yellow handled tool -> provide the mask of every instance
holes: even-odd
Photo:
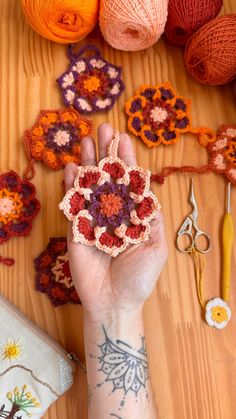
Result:
[[[234,232],[233,223],[232,217],[230,213],[230,201],[231,185],[232,184],[228,183],[227,194],[227,210],[223,220],[222,240],[223,254],[222,277],[222,297],[226,302],[229,297],[230,288],[231,266],[231,258]]]

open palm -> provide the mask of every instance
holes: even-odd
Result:
[[[167,257],[167,248],[162,211],[159,211],[155,218],[151,221],[151,232],[149,240],[140,244],[130,246],[115,258],[108,255],[97,249],[95,246],[91,247],[72,242],[72,229],[70,224],[68,230],[68,240],[69,262],[74,284],[81,299],[85,310],[91,312],[99,312],[108,310],[112,308],[123,308],[127,310],[139,309],[151,293],[155,285],[157,279],[162,269]],[[131,140],[127,134],[121,134],[118,153],[120,158],[128,165],[136,165],[136,160],[132,145]],[[97,164],[95,146],[94,141],[88,137],[82,140],[81,149],[81,164],[85,166]],[[99,161],[106,156],[107,147],[113,136],[113,129],[109,124],[104,124],[99,127],[98,133],[99,147]],[[73,186],[74,180],[77,173],[77,169],[75,164],[69,164],[65,170],[65,181],[67,190]]]

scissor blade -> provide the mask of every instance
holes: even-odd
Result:
[[[193,178],[191,178],[190,193],[189,197],[189,201],[192,205],[193,206],[193,210],[191,214],[191,215],[193,219],[193,220],[197,220],[198,216],[198,210],[196,201],[194,193],[193,184]]]

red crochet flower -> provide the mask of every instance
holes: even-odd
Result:
[[[0,244],[15,236],[28,236],[32,227],[32,222],[40,210],[40,202],[35,198],[36,191],[34,185],[28,181],[22,179],[13,171],[11,171],[0,175]]]
[[[224,173],[228,179],[231,183],[236,184],[236,125],[222,125],[218,131],[216,140],[208,145],[208,149],[210,154],[210,166],[212,170],[218,173]]]
[[[65,237],[60,237],[54,238],[53,236],[50,240],[45,251],[42,252],[34,261],[37,274],[36,275],[36,288],[37,290],[47,294],[54,306],[62,305],[68,302],[76,304],[81,303],[72,281],[69,265],[67,247],[67,241]]]
[[[149,222],[153,219],[160,207],[157,199],[154,194],[150,191],[150,172],[141,168],[135,166],[127,167],[123,161],[117,157],[117,150],[119,139],[119,134],[117,133],[109,146],[108,151],[108,157],[100,161],[98,167],[91,166],[85,167],[78,167],[78,174],[74,183],[74,187],[67,192],[60,206],[69,220],[73,221],[73,231],[74,241],[83,243],[89,245],[94,245],[99,249],[113,256],[117,256],[121,252],[130,244],[139,243],[148,239],[150,231],[150,226]]]

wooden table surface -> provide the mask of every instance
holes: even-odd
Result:
[[[162,186],[155,185],[153,189],[162,204],[165,216],[169,248],[169,260],[145,309],[145,323],[154,391],[160,419],[236,419],[235,403],[236,389],[236,242],[233,249],[231,298],[232,320],[226,329],[220,331],[208,327],[202,320],[195,287],[193,263],[192,258],[176,251],[175,244],[176,232],[190,209],[188,202],[189,180],[188,175],[174,175]],[[54,80],[67,68],[66,47],[47,41],[34,32],[26,23],[17,0],[0,0],[0,24],[1,30],[0,53],[0,163],[1,173],[12,168],[21,175],[26,163],[22,142],[23,131],[32,125],[40,109],[55,109],[63,106],[59,90]],[[57,206],[62,196],[61,182],[63,178],[63,171],[50,171],[42,163],[36,163],[37,173],[33,181],[37,188],[37,195],[42,204],[42,209],[34,224],[31,237],[14,239],[1,247],[1,255],[15,256],[16,264],[11,268],[0,266],[0,293],[8,298],[31,319],[68,350],[76,353],[84,360],[82,320],[82,307],[70,305],[54,309],[46,296],[35,291],[33,259],[46,247],[49,237],[65,235],[67,223],[63,214],[58,211]],[[123,132],[126,128],[126,118],[123,110],[125,102],[142,83],[155,84],[169,79],[179,93],[192,98],[193,126],[206,125],[216,130],[220,123],[235,123],[235,105],[230,86],[208,87],[197,84],[186,72],[183,61],[183,52],[180,48],[168,45],[162,40],[149,50],[133,53],[116,51],[106,45],[96,29],[82,44],[93,42],[101,48],[105,57],[112,62],[123,66],[123,78],[127,88],[111,112],[94,115],[93,120],[96,128],[101,122],[109,122]],[[199,207],[199,223],[212,237],[212,250],[207,256],[206,280],[204,285],[204,298],[209,299],[219,295],[221,265],[220,236],[220,227],[225,206],[226,181],[221,175],[194,176],[195,192]],[[142,142],[133,138],[139,165],[156,172],[164,166],[172,164],[179,165],[186,164],[203,165],[207,160],[206,151],[199,146],[195,138],[186,135],[176,146],[147,149]],[[44,419],[87,419],[87,390],[85,374],[78,369],[73,387],[45,414]],[[236,0],[224,0],[223,13],[236,13]],[[232,215],[236,221],[236,190],[232,190]]]

